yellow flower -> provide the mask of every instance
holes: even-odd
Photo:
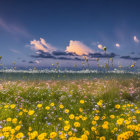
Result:
[[[116,107],[114,108],[119,109],[120,107],[120,105],[118,104],[114,106]]]
[[[17,118],[13,118],[15,119],[12,119],[12,123],[17,123]]]
[[[23,112],[28,112],[27,109],[23,109]]]
[[[79,122],[75,122],[74,125],[76,127],[80,127],[80,123]]]
[[[87,135],[83,134],[81,137],[82,140],[88,140],[88,139]]]
[[[103,100],[101,100],[96,104],[101,107],[102,107]]]
[[[133,119],[136,119],[136,116],[132,116]]]
[[[11,118],[7,118],[6,122],[7,120],[7,122],[11,122],[12,119]]]
[[[61,117],[58,118],[61,122],[62,118]]]
[[[96,109],[96,113],[99,113],[101,111],[97,110]]]
[[[32,131],[32,128],[30,127],[29,126],[28,131]]]
[[[48,106],[45,107],[46,110],[50,110],[50,107]]]
[[[82,117],[83,122],[84,121],[87,120],[87,117]]]
[[[72,136],[72,131],[69,131],[68,134],[70,136]]]
[[[136,114],[140,114],[140,110],[136,110]]]
[[[102,116],[102,120],[104,120],[106,117],[107,116]]]
[[[108,125],[109,124],[108,121],[105,121],[104,124]]]
[[[90,134],[89,131],[85,130],[84,133],[84,134],[89,135]]]
[[[15,129],[17,131],[19,131],[21,128],[20,124],[19,126],[16,126]]]
[[[21,116],[23,113],[24,112],[19,112],[19,116]]]
[[[56,137],[57,135],[57,133],[55,132],[51,132],[50,135],[51,140],[52,139]]]
[[[65,109],[65,113],[69,113],[69,109]]]
[[[67,125],[68,123],[69,125],[69,121],[66,120],[64,123]]]
[[[9,106],[10,105],[5,105],[4,107],[6,110]]]
[[[60,103],[59,108],[63,109],[65,107],[61,104]]]
[[[74,115],[72,114],[70,114],[69,117],[70,119],[74,119]]]
[[[108,129],[108,127],[109,129],[108,124],[103,124],[102,127],[104,129]]]
[[[124,119],[122,118],[121,118],[117,120],[117,124],[120,125],[123,123]]]
[[[11,129],[11,134],[14,134],[15,132],[15,130],[13,129]]]
[[[100,140],[105,140],[105,137],[103,135],[101,138],[100,136]]]
[[[85,101],[84,100],[80,100],[80,103],[83,104],[84,104]]]
[[[15,108],[15,104],[11,104],[13,105],[10,105],[11,109],[14,109]]]
[[[118,128],[116,127],[115,126],[114,131],[118,131]]]
[[[92,126],[91,129],[91,131],[96,131],[96,127]]]
[[[38,104],[37,106],[38,108],[42,108],[42,104]]]
[[[116,117],[114,115],[110,115],[110,118],[113,119]]]
[[[76,115],[75,120],[79,120],[79,117],[77,116]]]
[[[54,106],[56,104],[52,103],[51,102],[50,106]]]
[[[131,68],[135,67],[133,66],[135,65],[131,65]]]
[[[18,139],[22,138],[22,137],[25,135],[21,132],[17,134],[16,137]]]
[[[95,121],[99,120],[99,116],[95,116],[94,119]]]
[[[36,112],[33,110],[29,110],[28,113],[28,115],[32,115]]]
[[[67,125],[65,126],[64,127],[64,131],[67,131],[71,128],[69,127],[71,126]]]
[[[78,111],[83,112],[83,109],[81,108],[78,109],[80,110]]]
[[[127,125],[131,123],[131,121],[129,120],[125,120],[125,124],[127,124]]]
[[[3,134],[7,139],[9,136],[9,132],[4,132]]]
[[[97,122],[96,121],[92,121],[92,123],[94,126]]]

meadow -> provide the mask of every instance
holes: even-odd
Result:
[[[40,80],[32,81],[1,81],[0,84],[0,139],[9,140],[22,139],[31,140],[35,139],[42,140],[88,140],[136,140],[140,139],[140,81],[138,78],[118,79],[96,79],[91,80],[86,79],[76,80],[58,80],[38,81]]]

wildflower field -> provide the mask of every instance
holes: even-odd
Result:
[[[71,80],[63,81],[65,80],[45,81],[20,81],[12,82],[4,81],[0,83],[0,139],[9,140],[22,139],[31,140],[35,139],[42,140],[88,140],[139,140],[140,138],[140,79],[126,79],[122,80],[116,79],[95,79],[93,80]]]

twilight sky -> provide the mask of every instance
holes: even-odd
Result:
[[[14,61],[18,67],[19,66],[25,67],[33,65],[38,66],[48,67],[53,63],[59,62],[63,66],[71,66],[75,64],[80,65],[83,60],[83,56],[86,56],[90,61],[93,66],[96,66],[96,58],[100,59],[100,64],[104,64],[107,57],[113,57],[115,65],[120,65],[128,66],[136,62],[138,67],[140,64],[140,0],[0,0],[0,54],[3,58],[2,59],[3,63],[8,66]],[[105,45],[107,48],[107,53],[105,56],[103,49]]]

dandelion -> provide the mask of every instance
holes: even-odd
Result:
[[[49,105],[53,107],[53,106],[56,104],[52,103]]]
[[[14,109],[15,108],[15,104],[11,104],[13,105],[10,105],[11,109]]]
[[[42,108],[42,104],[38,104],[37,106],[38,108]]]
[[[30,116],[34,114],[36,112],[33,110],[29,110],[28,112],[28,116],[29,114]]]
[[[56,137],[57,135],[57,133],[55,132],[51,132],[50,135],[51,140],[52,139]]]
[[[84,100],[80,100],[80,103],[83,104],[84,104],[85,101]]]
[[[69,113],[69,109],[65,109],[65,113]]]
[[[116,109],[120,109],[120,105],[118,104],[116,105],[115,106]]]
[[[60,109],[63,109],[64,107],[61,103],[59,106]]]
[[[79,122],[75,122],[74,125],[76,127],[80,127],[80,123]]]
[[[50,107],[48,106],[45,107],[46,110],[50,110]]]
[[[95,116],[94,119],[95,121],[99,120],[99,116]]]
[[[72,114],[70,114],[69,117],[70,119],[74,119],[75,116]]]
[[[23,138],[24,134],[21,132],[17,134],[16,137],[18,139]]]

